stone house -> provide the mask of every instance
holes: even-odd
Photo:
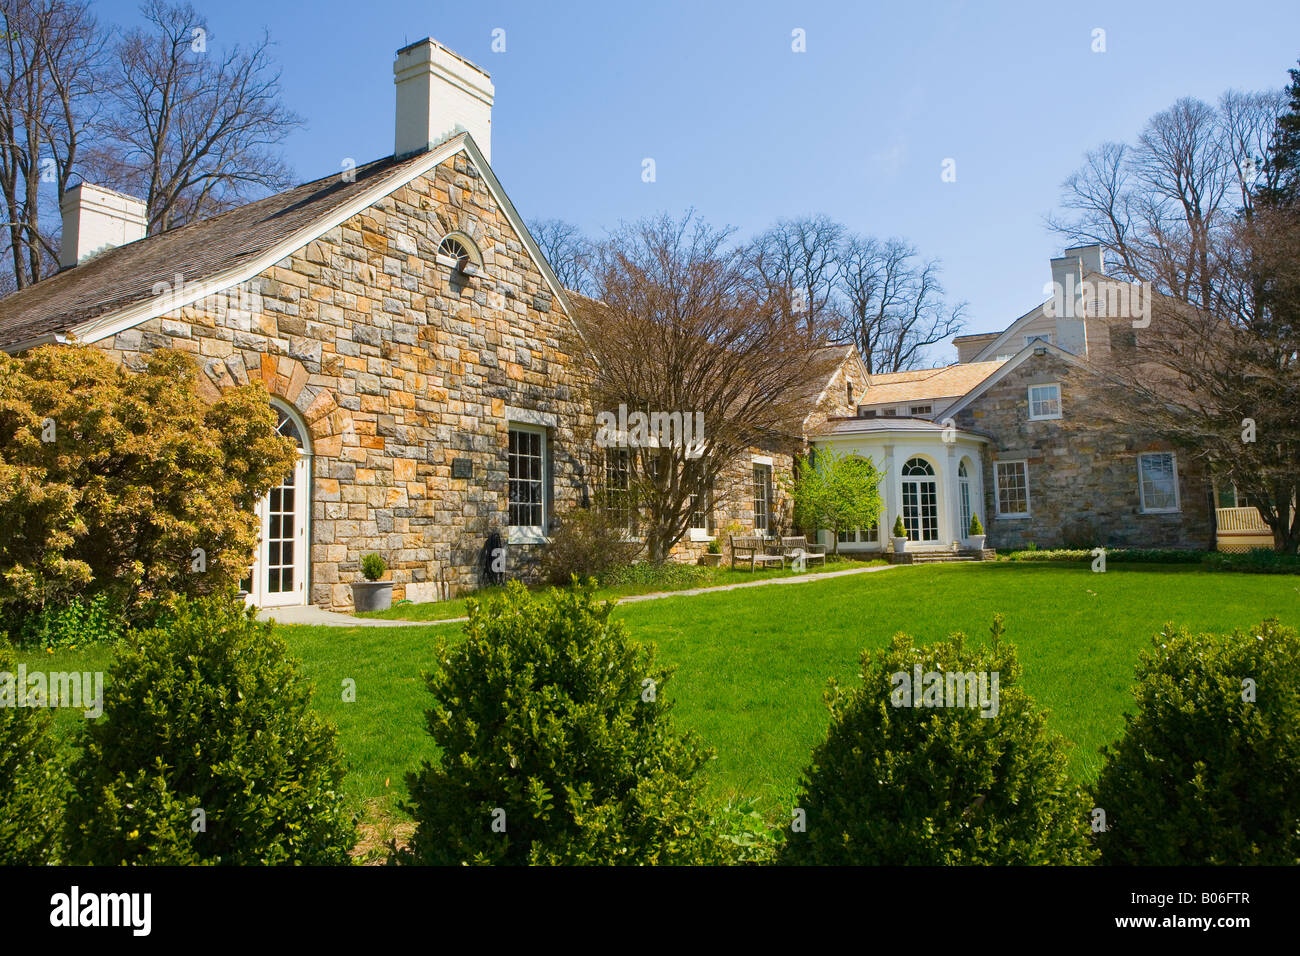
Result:
[[[299,444],[299,464],[260,505],[261,541],[247,585],[250,601],[266,607],[307,603],[346,610],[365,553],[379,552],[390,565],[397,598],[431,601],[471,589],[504,560],[506,573],[527,567],[565,510],[589,502],[603,467],[590,443],[593,412],[583,397],[590,366],[572,304],[490,167],[492,84],[487,74],[429,38],[400,49],[395,60],[396,113],[394,154],[147,239],[141,201],[88,183],[68,190],[63,199],[64,238],[59,273],[0,301],[0,347],[13,353],[50,343],[81,343],[104,349],[131,368],[153,349],[168,347],[190,352],[202,367],[201,386],[211,398],[236,383],[260,380],[270,392],[281,431]],[[733,463],[720,487],[704,494],[700,523],[676,554],[687,560],[723,528],[774,530],[789,506],[778,477],[788,473],[801,436],[791,436]],[[847,414],[851,407],[818,397],[829,413]]]
[[[1214,548],[1216,512],[1210,476],[1167,444],[1115,427],[1098,398],[1097,375],[1142,323],[1125,309],[1133,304],[1131,288],[1105,275],[1102,248],[1086,245],[1052,261],[1052,295],[1000,332],[957,337],[958,363],[944,368],[871,376],[853,416],[829,421],[812,439],[813,444],[870,456],[884,474],[885,521],[901,515],[908,532],[908,551],[950,551],[966,544],[972,515],[977,515],[987,535],[986,547],[1091,547]],[[874,527],[841,535],[841,550],[887,551],[889,538]],[[1090,297],[1084,308],[1062,307],[1082,300],[1083,289]]]
[[[209,397],[237,383],[260,380],[271,394],[281,430],[301,449],[296,469],[259,506],[260,544],[247,585],[251,601],[264,606],[307,604],[347,610],[363,555],[378,551],[391,567],[396,597],[427,602],[475,588],[504,557],[507,574],[527,568],[565,513],[622,480],[618,458],[592,446],[593,411],[586,397],[591,365],[571,294],[561,286],[490,166],[492,84],[487,74],[429,38],[400,49],[395,62],[396,110],[394,154],[146,239],[142,202],[87,183],[66,192],[60,272],[0,301],[0,348],[13,352],[60,342],[94,345],[133,367],[151,350],[170,346],[193,354]],[[956,339],[960,362],[946,368],[870,376],[852,345],[826,350],[826,379],[809,399],[800,434],[774,437],[728,464],[720,480],[699,495],[694,525],[672,556],[688,561],[728,534],[790,531],[789,483],[795,455],[822,446],[871,457],[884,474],[885,522],[902,515],[915,551],[961,548],[973,514],[980,515],[992,547],[1100,544],[1201,547],[1214,540],[1209,482],[1169,449],[1135,435],[1116,434],[1089,396],[1086,370],[1107,356],[1110,331],[1049,312],[1049,299],[1000,333]],[[1054,281],[1104,274],[1100,250],[1089,246],[1053,261]],[[888,536],[875,527],[841,534],[841,551],[888,551]]]

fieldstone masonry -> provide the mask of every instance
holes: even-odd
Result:
[[[472,162],[459,153],[271,267],[250,284],[254,294],[187,307],[106,339],[100,345],[133,366],[149,350],[167,346],[191,352],[200,361],[212,396],[236,383],[259,379],[271,393],[297,410],[309,429],[312,459],[310,600],[327,608],[348,609],[362,556],[374,550],[390,563],[397,598],[427,599],[449,595],[477,585],[489,534],[506,535],[508,406],[551,416],[551,516],[581,497],[593,415],[583,400],[586,362],[574,347],[574,328]],[[436,260],[439,242],[454,230],[474,240],[484,260],[480,274],[469,279]],[[472,478],[452,478],[452,459],[470,458]],[[510,563],[527,559],[527,547],[511,549]]]
[[[955,416],[957,426],[993,436],[997,442],[982,462],[989,548],[1060,547],[1214,548],[1209,479],[1203,470],[1181,454],[1176,456],[1181,504],[1179,512],[1150,514],[1140,510],[1137,457],[1140,453],[1172,450],[1168,445],[1113,427],[1089,381],[1089,372],[1052,354],[1032,355]],[[1031,515],[1023,518],[998,517],[995,499],[994,464],[995,460],[1027,460]],[[1060,384],[1063,416],[1060,420],[1029,420],[1028,386],[1055,382]]]

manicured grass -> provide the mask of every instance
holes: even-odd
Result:
[[[1199,630],[1224,631],[1275,616],[1291,626],[1300,625],[1300,583],[1290,577],[1209,573],[1195,567],[1123,565],[1095,575],[1084,565],[996,564],[903,567],[845,578],[626,604],[615,611],[638,638],[657,643],[661,658],[678,669],[667,689],[679,726],[697,731],[719,755],[706,772],[714,796],[753,795],[774,815],[786,812],[811,749],[824,735],[829,718],[821,700],[828,676],[855,681],[860,650],[882,648],[899,629],[926,643],[959,629],[983,641],[994,613],[1005,615],[1007,639],[1018,645],[1027,690],[1051,712],[1050,726],[1073,743],[1071,773],[1083,785],[1093,782],[1100,764],[1097,749],[1120,733],[1138,653],[1167,620]],[[432,665],[436,638],[458,639],[459,623],[406,628],[283,628],[285,637],[316,687],[315,706],[339,728],[341,746],[350,765],[348,792],[372,817],[390,815],[405,793],[404,774],[435,753],[422,721],[429,699],[420,673]],[[108,653],[96,648],[90,652],[26,653],[20,656],[50,669],[98,669]],[[356,702],[342,701],[342,681],[356,680]],[[59,718],[65,732],[81,717],[63,712]]]
[[[615,599],[628,596],[719,586],[756,580],[797,576],[793,569],[733,569],[729,567],[700,568],[698,579],[640,585],[627,585],[599,588],[596,593],[599,599]],[[444,601],[413,604],[403,603],[384,611],[360,612],[356,617],[416,621],[435,621],[455,619],[466,615],[466,597]],[[857,559],[829,556],[825,563],[810,565],[803,573],[812,574],[886,564],[883,559]],[[485,598],[501,589],[488,587],[476,592],[475,597]]]

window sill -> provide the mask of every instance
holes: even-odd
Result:
[[[1042,421],[1063,420],[1063,414],[1056,414],[1054,415],[1048,415],[1038,416],[1030,415],[1028,418],[1029,421]]]
[[[1177,508],[1157,509],[1140,509],[1139,514],[1148,515],[1175,514],[1181,513],[1181,507],[1175,507]]]
[[[689,530],[690,535],[689,540],[692,542],[711,542],[716,540],[716,535],[711,535],[704,529],[697,529],[693,528]]]
[[[537,545],[548,544],[550,540],[539,528],[521,527],[510,527],[508,533],[507,543],[514,545]]]
[[[1002,519],[1023,519],[1031,517],[1031,513],[1027,512],[1019,513],[995,514],[995,519],[1001,520]]]

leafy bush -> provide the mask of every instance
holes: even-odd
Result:
[[[984,534],[984,529],[976,513],[972,513],[968,531],[968,535],[972,537]]]
[[[666,562],[659,564],[647,562],[615,566],[600,576],[600,584],[605,587],[662,590],[674,590],[708,584],[715,576],[715,569],[676,562]]]
[[[898,538],[906,538],[907,536],[906,528],[901,515],[897,515],[893,530],[893,537]]]
[[[574,575],[580,578],[598,577],[613,568],[631,562],[642,547],[641,543],[626,540],[624,530],[616,526],[604,510],[596,508],[574,508],[565,514],[554,531],[540,561],[539,572],[544,583],[566,586]]]
[[[211,405],[200,398],[196,363],[183,352],[153,352],[140,372],[131,372],[95,347],[48,346],[16,358],[0,354],[0,528],[0,613],[12,623],[79,594],[110,590],[128,615],[137,616],[144,601],[221,591],[238,583],[245,573],[257,541],[255,506],[263,494],[292,468],[296,455],[291,441],[278,435],[265,391],[260,384],[230,389]]]
[[[1145,549],[1117,548],[1105,550],[1107,563],[1197,564],[1202,562],[1206,552],[1183,549]],[[1007,552],[1004,557],[1009,561],[1024,562],[1090,562],[1094,559],[1091,550],[1073,549],[1039,549],[1031,545],[1025,549]]]
[[[656,664],[653,648],[630,641],[625,624],[610,620],[612,603],[596,603],[589,585],[533,597],[516,581],[502,597],[483,603],[470,599],[465,641],[439,648],[437,670],[426,678],[435,703],[426,714],[427,729],[440,750],[439,761],[406,776],[411,802],[404,807],[418,823],[406,849],[395,852],[398,862],[433,864],[687,864],[725,862],[730,851],[698,804],[698,772],[711,755],[691,735],[677,736],[671,727],[665,692],[670,673]]]
[[[1245,552],[1232,553],[1228,552],[1212,552],[1204,556],[1204,564],[1209,570],[1254,573],[1300,574],[1300,556],[1278,553],[1268,549],[1252,549]]]
[[[372,553],[364,556],[361,561],[361,569],[363,576],[367,581],[376,582],[380,580],[387,569],[386,563],[380,555]]]
[[[784,481],[793,502],[793,513],[796,524],[814,537],[819,529],[829,529],[838,554],[839,531],[873,527],[876,523],[884,506],[878,487],[882,477],[870,459],[854,454],[843,454],[827,449],[820,449],[814,458],[800,456],[795,463],[793,481]]]
[[[109,672],[102,717],[87,722],[80,736],[81,752],[72,769],[73,793],[67,808],[70,859],[82,864],[343,864],[355,840],[354,823],[340,796],[343,769],[332,729],[309,706],[311,691],[270,624],[256,622],[250,610],[228,598],[185,600],[157,627],[135,632],[122,644]]]
[[[22,647],[69,648],[113,643],[126,632],[126,624],[120,607],[114,596],[105,590],[91,597],[75,597],[61,604],[51,602],[19,623],[15,635],[15,643]]]
[[[1106,763],[1097,783],[1097,803],[1106,813],[1107,828],[1099,837],[1104,862],[1113,864],[1178,865],[1300,865],[1300,643],[1297,632],[1270,619],[1259,626],[1225,635],[1198,634],[1167,624],[1137,665],[1136,712],[1125,714],[1125,733],[1113,747],[1104,748]]]
[[[709,541],[706,549],[708,554],[721,554],[721,544],[716,538]]]
[[[0,633],[0,865],[45,865],[59,862],[61,817],[65,792],[65,780],[49,731],[51,716],[47,708],[17,706],[16,661],[4,636]]]
[[[1092,804],[1067,784],[1063,743],[1045,730],[1045,719],[1020,685],[1020,667],[1014,649],[1001,641],[1001,618],[994,618],[992,646],[967,647],[961,633],[925,648],[914,647],[908,635],[896,634],[888,651],[862,654],[862,684],[850,691],[832,681],[827,697],[833,720],[826,740],[814,750],[810,766],[804,771],[799,807],[806,815],[806,830],[791,830],[780,861],[799,864],[1072,864],[1089,862],[1094,853],[1089,842],[1087,813]],[[989,706],[907,706],[903,678],[914,679],[918,667],[921,673],[986,675]],[[927,700],[933,702],[929,682],[923,679]],[[993,692],[992,674],[1000,680]]]

